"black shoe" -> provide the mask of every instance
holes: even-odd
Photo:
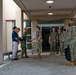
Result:
[[[17,60],[19,59],[21,58],[17,58]]]
[[[13,59],[11,60],[13,61],[17,60],[19,59],[15,58]]]
[[[56,52],[56,54],[59,54],[59,52]]]

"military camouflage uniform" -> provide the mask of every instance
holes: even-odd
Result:
[[[37,46],[37,51],[39,55],[41,54],[42,50],[42,37],[39,41],[38,39],[40,35],[42,36],[40,29],[37,33],[36,31],[36,41],[38,41]]]
[[[21,43],[22,52],[22,56],[25,54],[27,57],[26,45],[26,40],[23,40]],[[27,33],[25,32],[23,32],[22,37],[26,37],[27,40]]]
[[[54,33],[52,32],[50,36],[50,41],[51,53],[56,51],[56,43],[57,33],[55,31]]]
[[[57,39],[56,44],[57,54],[59,52],[60,48],[60,33],[57,33]]]
[[[64,44],[65,34],[63,33],[61,33],[59,38],[60,40],[60,53],[62,54],[64,51]]]
[[[69,45],[71,52],[71,61],[76,61],[76,30],[74,26],[72,26],[68,28],[66,33],[65,46],[66,49],[67,45]]]

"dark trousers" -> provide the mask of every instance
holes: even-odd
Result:
[[[60,43],[58,41],[56,44],[56,50],[57,48],[56,52],[58,53],[60,48]]]
[[[68,61],[71,61],[71,55],[70,48],[65,48],[65,56]]]

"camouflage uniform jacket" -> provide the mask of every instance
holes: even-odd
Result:
[[[68,28],[65,36],[66,37],[65,40],[65,46],[66,48],[68,44],[72,50],[75,46],[76,49],[76,30],[74,26],[72,26]]]
[[[55,31],[54,33],[52,32],[50,36],[51,37],[50,41],[52,42],[56,42],[57,37],[57,33]]]
[[[63,39],[63,42],[65,38],[65,34],[64,33],[60,33],[60,37],[59,38],[61,43]]]
[[[23,32],[22,37],[26,37],[26,40],[21,42],[21,47],[25,47],[26,46],[27,34],[26,32]]]
[[[38,42],[42,42],[42,37],[41,37],[39,41],[38,39],[40,34],[42,36],[42,34],[40,30],[36,32],[36,39]]]

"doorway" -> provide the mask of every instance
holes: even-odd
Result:
[[[52,31],[52,28],[56,28],[55,29],[57,33],[57,29],[59,29],[59,26],[53,26],[55,27],[51,26],[53,27],[42,27],[42,40],[43,38],[42,47],[42,52],[49,52],[50,50],[49,37]]]
[[[42,41],[43,39],[42,46],[42,52],[50,52],[50,45],[48,41],[49,41],[49,35],[51,34],[52,30],[52,28],[55,28],[57,33],[57,29],[61,29],[63,25],[64,27],[64,24],[51,24],[53,25],[45,24],[40,24],[37,26],[40,26],[42,33]]]
[[[46,52],[50,51],[50,45],[48,41],[50,33],[50,27],[42,27],[42,37],[43,41],[42,46],[42,52]]]

